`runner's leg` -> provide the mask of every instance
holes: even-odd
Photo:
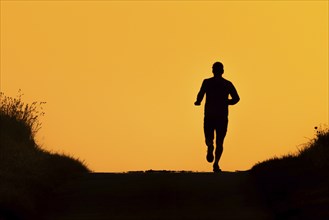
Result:
[[[224,120],[218,120],[216,124],[216,142],[215,159],[214,166],[218,166],[219,161],[221,157],[223,150],[223,145],[224,139],[226,135],[227,131],[228,121],[227,119],[222,119]]]

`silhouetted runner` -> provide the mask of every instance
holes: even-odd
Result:
[[[224,72],[224,65],[220,62],[215,62],[213,65],[212,70],[214,77],[204,80],[202,84],[201,88],[197,96],[197,100],[194,104],[198,107],[201,103],[205,94],[206,94],[206,100],[204,114],[204,127],[205,141],[208,148],[207,153],[207,161],[211,164],[214,160],[213,169],[214,172],[220,172],[221,170],[218,164],[222,154],[223,150],[223,145],[224,139],[226,135],[228,123],[228,105],[233,105],[237,103],[240,99],[238,94],[233,84],[229,81],[223,78],[222,75]],[[216,138],[215,161],[213,156],[214,146],[214,134],[216,131]]]

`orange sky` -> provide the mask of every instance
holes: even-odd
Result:
[[[222,61],[225,67],[224,77],[232,81],[238,90],[241,100],[237,105],[230,108],[229,127],[220,164],[223,170],[243,170],[262,160],[296,151],[314,135],[314,126],[328,123],[328,1],[168,1],[96,1],[5,1],[1,0],[1,91],[8,96],[16,96],[19,89],[23,91],[25,101],[47,101],[43,126],[38,135],[38,142],[47,150],[63,152],[85,160],[89,167],[95,171],[119,172],[133,170],[162,169],[178,170],[211,171],[212,167],[205,160],[206,150],[203,134],[203,105],[197,108],[193,104],[203,79],[212,76],[211,67],[214,61]]]

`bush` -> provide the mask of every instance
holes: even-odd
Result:
[[[6,97],[2,92],[0,95],[0,191],[0,219],[34,219],[38,217],[37,213],[42,210],[42,206],[47,198],[58,185],[62,183],[89,171],[89,169],[79,160],[69,156],[48,152],[40,148],[35,141],[35,135],[41,127],[40,119],[44,114],[42,107],[46,102],[34,102],[30,105],[23,102],[21,92],[17,98]]]
[[[329,129],[317,129],[316,137],[295,154],[284,156],[280,158],[273,158],[255,165],[251,170],[260,191],[270,207],[273,211],[277,219],[329,219],[329,212],[327,208],[329,205],[329,176],[328,172],[329,166]]]
[[[17,98],[8,97],[3,94],[5,93],[0,93],[0,113],[1,131],[1,135],[4,136],[13,138],[17,140],[26,141],[33,141],[36,133],[41,127],[41,123],[39,119],[45,114],[43,111],[43,106],[47,102],[34,102],[31,104],[25,104],[22,100],[23,95],[20,90]]]

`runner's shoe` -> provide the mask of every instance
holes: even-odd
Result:
[[[214,164],[213,167],[213,172],[218,173],[222,172],[218,164]]]
[[[212,146],[209,147],[208,145],[207,155],[206,158],[209,163],[213,162],[214,158],[213,153],[214,147]]]

